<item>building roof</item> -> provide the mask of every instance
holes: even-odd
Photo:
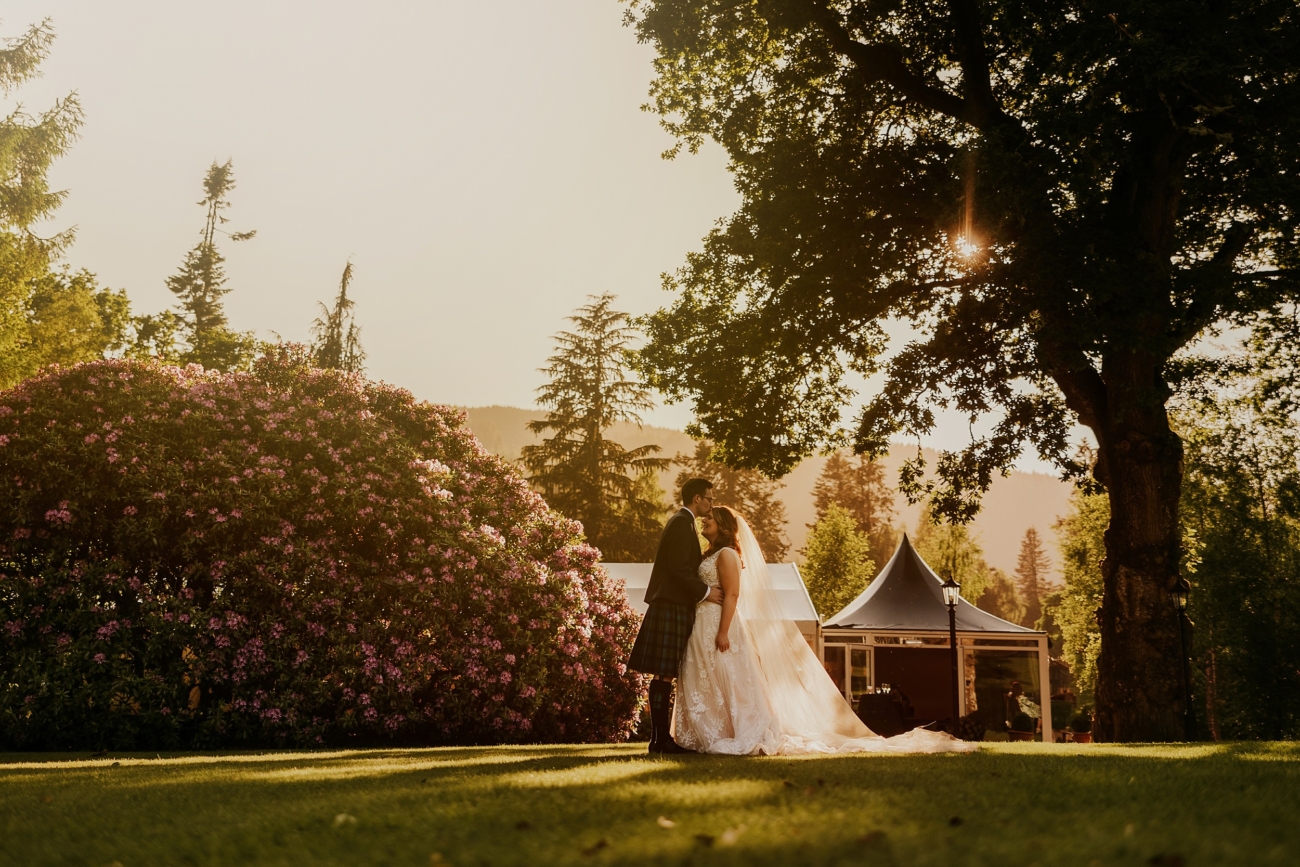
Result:
[[[818,616],[795,563],[769,563],[768,567],[782,613],[786,617],[803,625],[817,624]],[[651,574],[652,563],[602,563],[610,576],[624,584],[630,605],[643,615],[647,608],[644,598]]]
[[[883,570],[859,596],[825,622],[826,628],[862,628],[867,629],[947,632],[949,628],[947,607],[943,600],[940,579],[918,554],[905,534],[895,553]],[[1042,634],[1034,630],[1006,621],[978,608],[963,598],[959,601],[956,613],[956,630],[964,632],[985,632]]]

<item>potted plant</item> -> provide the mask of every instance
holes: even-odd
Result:
[[[1009,736],[1011,740],[1022,741],[1029,741],[1034,739],[1036,728],[1036,723],[1034,718],[1022,712],[1015,715],[1010,722]]]
[[[1091,714],[1085,710],[1082,710],[1072,718],[1070,725],[1072,742],[1079,743],[1091,743]]]

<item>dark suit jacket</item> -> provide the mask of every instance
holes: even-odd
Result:
[[[684,507],[668,521],[660,540],[645,598],[646,603],[664,602],[693,606],[702,600],[708,591],[708,585],[699,578],[698,570],[702,557],[693,515]]]

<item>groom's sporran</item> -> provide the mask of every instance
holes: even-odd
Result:
[[[673,714],[673,681],[678,675],[681,661],[695,621],[696,605],[705,600],[721,602],[720,592],[700,579],[698,572],[702,557],[695,519],[712,513],[713,495],[712,482],[697,478],[686,482],[681,491],[683,508],[669,520],[662,534],[645,598],[648,609],[632,650],[628,668],[654,677],[648,689],[652,729],[649,751],[653,753],[692,752],[677,744],[669,731]]]

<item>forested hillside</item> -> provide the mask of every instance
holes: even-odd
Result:
[[[1052,527],[1057,517],[1067,513],[1071,486],[1047,474],[1014,472],[1009,477],[996,479],[974,524],[989,564],[1010,573],[1014,571],[1020,544],[1026,529],[1034,526],[1046,539],[1053,539]],[[539,411],[513,407],[493,406],[464,408],[470,428],[488,450],[516,461],[523,446],[536,442],[538,438],[527,430],[527,423],[542,416]],[[806,460],[785,478],[782,493],[789,518],[786,531],[794,553],[803,547],[809,525],[815,518],[811,489],[826,459],[820,456]],[[625,448],[657,443],[669,457],[694,450],[694,441],[681,431],[649,426],[639,430],[634,424],[616,424],[611,433]],[[901,495],[895,501],[899,519],[909,532],[914,532],[921,506],[909,506]],[[884,460],[890,479],[895,478],[906,447],[901,447]],[[661,485],[669,491],[676,470],[661,474]],[[927,461],[932,462],[938,455],[927,449]],[[1059,564],[1053,563],[1052,575],[1059,575]]]

